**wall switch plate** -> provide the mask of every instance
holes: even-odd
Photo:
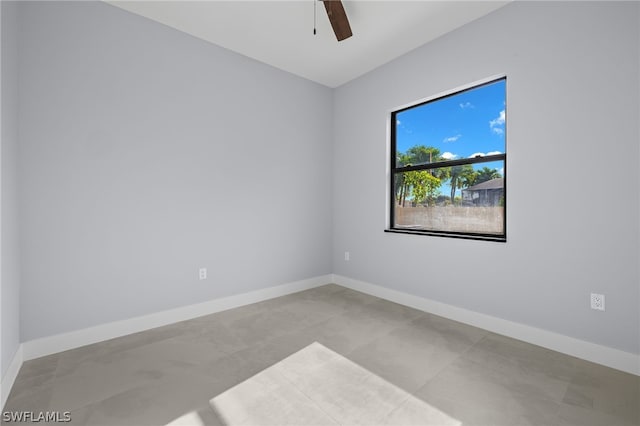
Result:
[[[350,253],[349,251],[345,251],[344,255],[344,259],[345,261],[349,261],[350,259]]]
[[[591,293],[591,309],[604,311],[605,309],[605,296],[601,294],[599,294]]]
[[[206,279],[207,277],[207,269],[205,268],[200,268],[199,271],[199,279],[202,280]]]

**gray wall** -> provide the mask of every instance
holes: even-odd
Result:
[[[26,2],[21,5],[20,47],[20,186],[23,210],[22,223],[23,267],[21,309],[23,341],[330,273],[332,241],[331,225],[332,91],[101,2]],[[208,267],[209,279],[198,281],[198,267]]]
[[[638,3],[516,2],[414,51],[334,91],[334,273],[634,353],[639,353],[639,260],[639,56]],[[504,72],[507,76],[508,214],[508,243],[501,243],[382,233],[386,226],[387,123],[390,110],[420,99]],[[589,310],[589,292],[605,293],[606,312]],[[351,261],[343,261],[344,250],[350,250]]]
[[[19,307],[20,277],[18,226],[18,189],[17,174],[18,148],[18,113],[17,24],[17,3],[2,1],[0,5],[1,11],[1,61],[2,65],[1,74],[1,137],[0,141],[1,175],[1,222],[0,226],[1,238],[1,272],[0,291],[1,295],[0,318],[0,379],[3,377],[19,346]]]
[[[640,163],[639,5],[635,3],[514,3],[412,52],[336,90],[329,90],[102,3],[24,3],[20,7],[19,105],[22,272],[21,317],[22,341],[332,272],[627,351],[639,353],[638,291]],[[387,119],[392,108],[502,72],[508,75],[508,240],[506,244],[382,233],[386,215]],[[607,312],[590,311],[587,300],[591,291],[607,295]],[[3,275],[3,370],[6,341],[15,342],[15,326],[5,333],[7,306]],[[5,173],[13,173],[3,160],[3,249],[5,210]],[[209,280],[197,281],[197,268],[209,267]],[[343,262],[343,251],[351,251],[351,261]]]

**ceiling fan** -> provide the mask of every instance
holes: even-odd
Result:
[[[322,0],[324,4],[331,25],[338,41],[341,41],[352,36],[352,31],[345,11],[342,2],[339,0]]]

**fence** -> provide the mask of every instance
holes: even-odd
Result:
[[[504,216],[504,208],[499,206],[493,207],[460,206],[406,207],[396,206],[395,213],[395,225],[399,227],[417,227],[441,231],[488,233],[495,233],[499,234],[503,232]]]

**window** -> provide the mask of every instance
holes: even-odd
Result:
[[[506,241],[506,78],[500,78],[393,112],[391,118],[390,227],[386,231],[500,241]]]

